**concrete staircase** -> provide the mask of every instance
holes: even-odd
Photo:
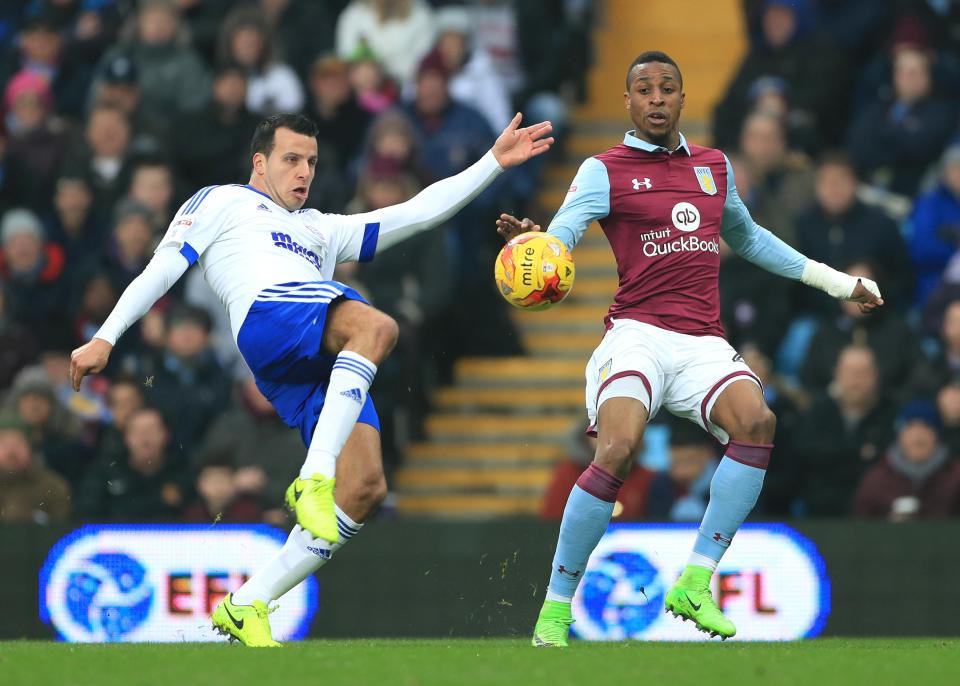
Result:
[[[618,283],[611,250],[598,225],[592,225],[574,253],[577,275],[572,293],[561,305],[544,312],[515,312],[515,320],[529,355],[515,358],[467,358],[457,362],[454,386],[441,389],[434,398],[434,411],[426,422],[427,442],[410,445],[396,480],[398,510],[404,514],[470,518],[536,513],[554,461],[563,456],[562,440],[574,424],[584,424],[584,365],[603,334],[602,319]],[[658,49],[669,53],[682,68],[687,96],[682,129],[693,142],[705,142],[709,114],[740,59],[744,46],[739,0],[715,0],[707,4],[698,0],[605,0],[595,38],[596,62],[589,76],[591,100],[576,110],[564,160],[548,170],[538,203],[551,213],[559,206],[581,161],[619,142],[629,126],[622,100],[627,65],[643,50]],[[535,219],[548,222],[549,214]]]

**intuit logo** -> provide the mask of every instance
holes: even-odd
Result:
[[[319,257],[314,251],[308,250],[294,241],[289,234],[278,232],[272,232],[271,237],[275,246],[283,248],[301,256],[313,265],[320,272],[321,266]]]

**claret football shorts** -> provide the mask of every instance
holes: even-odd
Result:
[[[651,420],[662,407],[676,416],[693,421],[711,433],[724,445],[730,440],[727,433],[709,420],[714,403],[726,386],[740,380],[747,380],[760,386],[760,381],[730,344],[721,337],[687,335],[628,319],[615,320],[586,365],[586,405],[589,422],[588,432],[595,435],[599,405],[611,397],[632,397],[643,403]]]

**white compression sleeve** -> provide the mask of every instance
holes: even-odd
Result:
[[[460,173],[432,184],[408,201],[370,213],[380,224],[377,250],[388,248],[401,242],[418,232],[435,227],[454,215],[484,190],[503,171],[492,152],[488,151],[481,159]]]
[[[881,297],[878,286],[873,280],[844,273],[836,270],[823,263],[808,259],[805,265],[801,279],[804,284],[817,288],[836,298],[846,300],[850,298],[859,280],[871,292],[877,297]]]
[[[104,340],[113,345],[126,330],[149,310],[152,306],[187,270],[189,264],[176,247],[172,246],[158,250],[144,270],[125,290],[111,313],[94,337]]]

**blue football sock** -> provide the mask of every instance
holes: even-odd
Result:
[[[712,560],[714,569],[728,548],[735,534],[755,505],[761,490],[771,451],[773,446],[749,444],[731,440],[726,453],[713,476],[710,489],[710,500],[702,521],[694,547],[690,563],[711,566],[707,563]]]
[[[589,557],[605,532],[611,518],[617,491],[623,482],[592,463],[579,479],[572,490],[565,507],[547,595],[548,600],[570,602],[582,577]]]

